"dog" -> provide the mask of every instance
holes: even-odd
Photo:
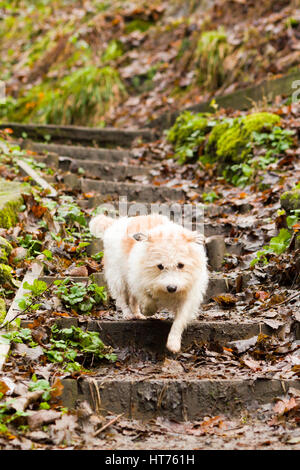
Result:
[[[176,314],[169,333],[166,345],[169,351],[176,353],[180,351],[182,334],[187,325],[196,317],[208,285],[208,269],[203,237],[196,232],[188,230],[180,225],[173,222],[166,216],[155,214],[145,216],[123,217],[116,219],[101,214],[91,219],[89,226],[92,235],[103,239],[104,247],[104,275],[111,295],[116,301],[117,307],[121,309],[126,319],[132,318],[143,319],[154,314],[161,309],[165,309]]]

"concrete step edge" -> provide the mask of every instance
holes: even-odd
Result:
[[[257,410],[260,406],[286,394],[291,387],[300,389],[300,380],[287,380],[262,378],[252,379],[203,379],[185,380],[173,378],[162,379],[142,377],[136,378],[131,377],[119,378],[116,374],[115,378],[105,377],[84,378],[78,382],[69,378],[61,379],[64,386],[62,398],[63,405],[73,409],[80,401],[87,400],[94,409],[100,408],[103,414],[109,413],[118,414],[123,413],[127,418],[149,420],[161,416],[177,421],[192,421],[200,419],[206,416],[215,416],[220,415],[235,416],[248,409]]]

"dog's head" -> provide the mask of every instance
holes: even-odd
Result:
[[[139,269],[142,273],[144,281],[143,283],[149,291],[158,295],[164,294],[170,296],[174,296],[174,294],[183,295],[188,292],[201,272],[206,271],[206,258],[203,244],[204,240],[203,236],[196,232],[189,231],[178,225],[174,224],[158,226],[147,233],[137,233],[132,236],[138,242],[139,248],[139,258],[138,256]]]

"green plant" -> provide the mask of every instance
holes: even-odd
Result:
[[[7,341],[9,344],[9,342],[22,343],[26,343],[31,347],[35,347],[39,344],[35,342],[34,342],[32,337],[31,330],[28,328],[22,328],[20,329],[21,330],[8,332],[2,335]]]
[[[269,245],[264,246],[262,250],[261,250],[256,253],[256,257],[249,265],[254,266],[258,262],[262,262],[267,265],[268,259],[267,255],[271,255],[274,254],[279,255],[283,253],[288,247],[291,239],[291,234],[288,229],[282,228],[277,236],[270,239]]]
[[[46,355],[51,362],[64,363],[64,368],[69,371],[76,370],[81,370],[82,366],[75,360],[78,356],[82,355],[90,357],[94,357],[100,360],[105,359],[114,362],[118,357],[112,352],[112,348],[105,345],[100,338],[99,333],[97,332],[84,331],[78,327],[72,326],[69,328],[59,329],[56,324],[51,327],[52,338],[50,339],[51,344],[51,348],[46,351]]]
[[[213,191],[212,191],[208,193],[202,193],[202,197],[204,202],[211,203],[218,199],[220,197]]]
[[[68,278],[63,281],[55,281],[54,283],[56,286],[55,294],[63,301],[64,305],[68,308],[74,309],[77,313],[82,314],[90,314],[94,307],[101,305],[107,300],[107,294],[103,286],[99,286],[94,283],[89,284],[85,284],[81,282],[76,283],[72,281]]]
[[[175,154],[180,164],[185,163],[189,159],[195,158],[196,153],[200,145],[204,143],[206,134],[209,128],[209,123],[208,119],[209,115],[201,113],[195,114],[188,111],[185,111],[179,115],[174,124],[168,131],[166,136],[168,141],[173,142],[175,150]]]
[[[267,131],[271,132],[274,126],[280,121],[280,117],[274,114],[261,112],[263,113],[254,113],[237,119],[222,121],[216,125],[208,141],[208,146],[205,151],[209,154],[215,151],[216,155],[218,161],[231,163],[237,163],[246,162],[251,154],[252,157],[252,148],[251,144],[253,140],[253,136],[254,132],[258,133],[263,131]]]
[[[20,245],[28,250],[28,255],[32,257],[36,257],[36,256],[41,254],[42,247],[43,243],[35,238],[34,239],[32,235],[27,233],[24,237],[18,237],[17,239]]]
[[[92,258],[93,259],[98,262],[100,262],[104,255],[104,252],[100,251],[102,252],[99,252],[91,256]]]
[[[41,399],[45,401],[49,401],[51,398],[51,391],[52,389],[48,381],[49,380],[44,379],[36,380],[33,376],[33,381],[29,383],[28,390],[31,391],[35,391],[39,390],[43,392]]]
[[[9,112],[6,110],[5,117],[12,120],[24,122],[33,121],[40,123],[71,124],[82,124],[87,125],[98,124],[109,108],[119,102],[126,94],[124,86],[116,70],[108,66],[99,68],[93,65],[78,69],[61,79],[55,84],[47,82],[34,86],[28,91],[24,91]]]
[[[125,33],[129,34],[130,33],[134,31],[139,31],[144,32],[148,30],[153,24],[153,22],[148,21],[140,19],[136,19],[129,22],[129,23],[125,25]]]
[[[114,60],[123,55],[123,47],[121,42],[117,40],[111,40],[108,44],[108,45],[101,58],[103,63],[108,62]]]
[[[225,30],[222,27],[218,30],[208,31],[202,33],[198,41],[196,52],[196,56],[198,59],[198,76],[199,84],[205,86],[205,88],[212,90],[222,85],[225,75],[223,64],[225,57],[230,53],[230,48]]]
[[[264,169],[270,164],[275,162],[278,157],[293,145],[293,139],[294,131],[281,128],[278,124],[281,118],[277,115],[264,112],[251,114],[233,119],[226,117],[217,121],[211,114],[193,114],[187,111],[181,114],[167,133],[167,139],[174,144],[175,156],[181,165],[188,160],[197,158],[203,164],[216,164],[218,172],[228,181],[237,186],[244,186],[250,183],[260,169]]]
[[[86,227],[87,223],[85,216],[80,207],[75,203],[74,199],[70,196],[62,196],[59,200],[59,204],[57,207],[57,211],[55,216],[55,220],[61,223],[76,222],[80,225]]]
[[[18,420],[18,419],[23,417],[28,416],[28,412],[20,411],[15,411],[12,406],[15,400],[16,399],[11,399],[1,403],[0,404],[0,434],[8,434],[9,436],[9,430],[7,425],[14,421]]]
[[[35,279],[31,285],[27,281],[23,285],[24,289],[28,290],[30,292],[25,293],[23,297],[18,300],[18,304],[21,309],[29,311],[30,310],[36,310],[40,307],[41,303],[36,303],[36,301],[48,288],[47,284],[43,281]]]

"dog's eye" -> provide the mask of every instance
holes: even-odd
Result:
[[[164,268],[165,267],[161,264],[159,264],[157,265],[158,269],[163,270]]]
[[[184,265],[183,263],[178,263],[177,267],[180,269],[183,269]]]

